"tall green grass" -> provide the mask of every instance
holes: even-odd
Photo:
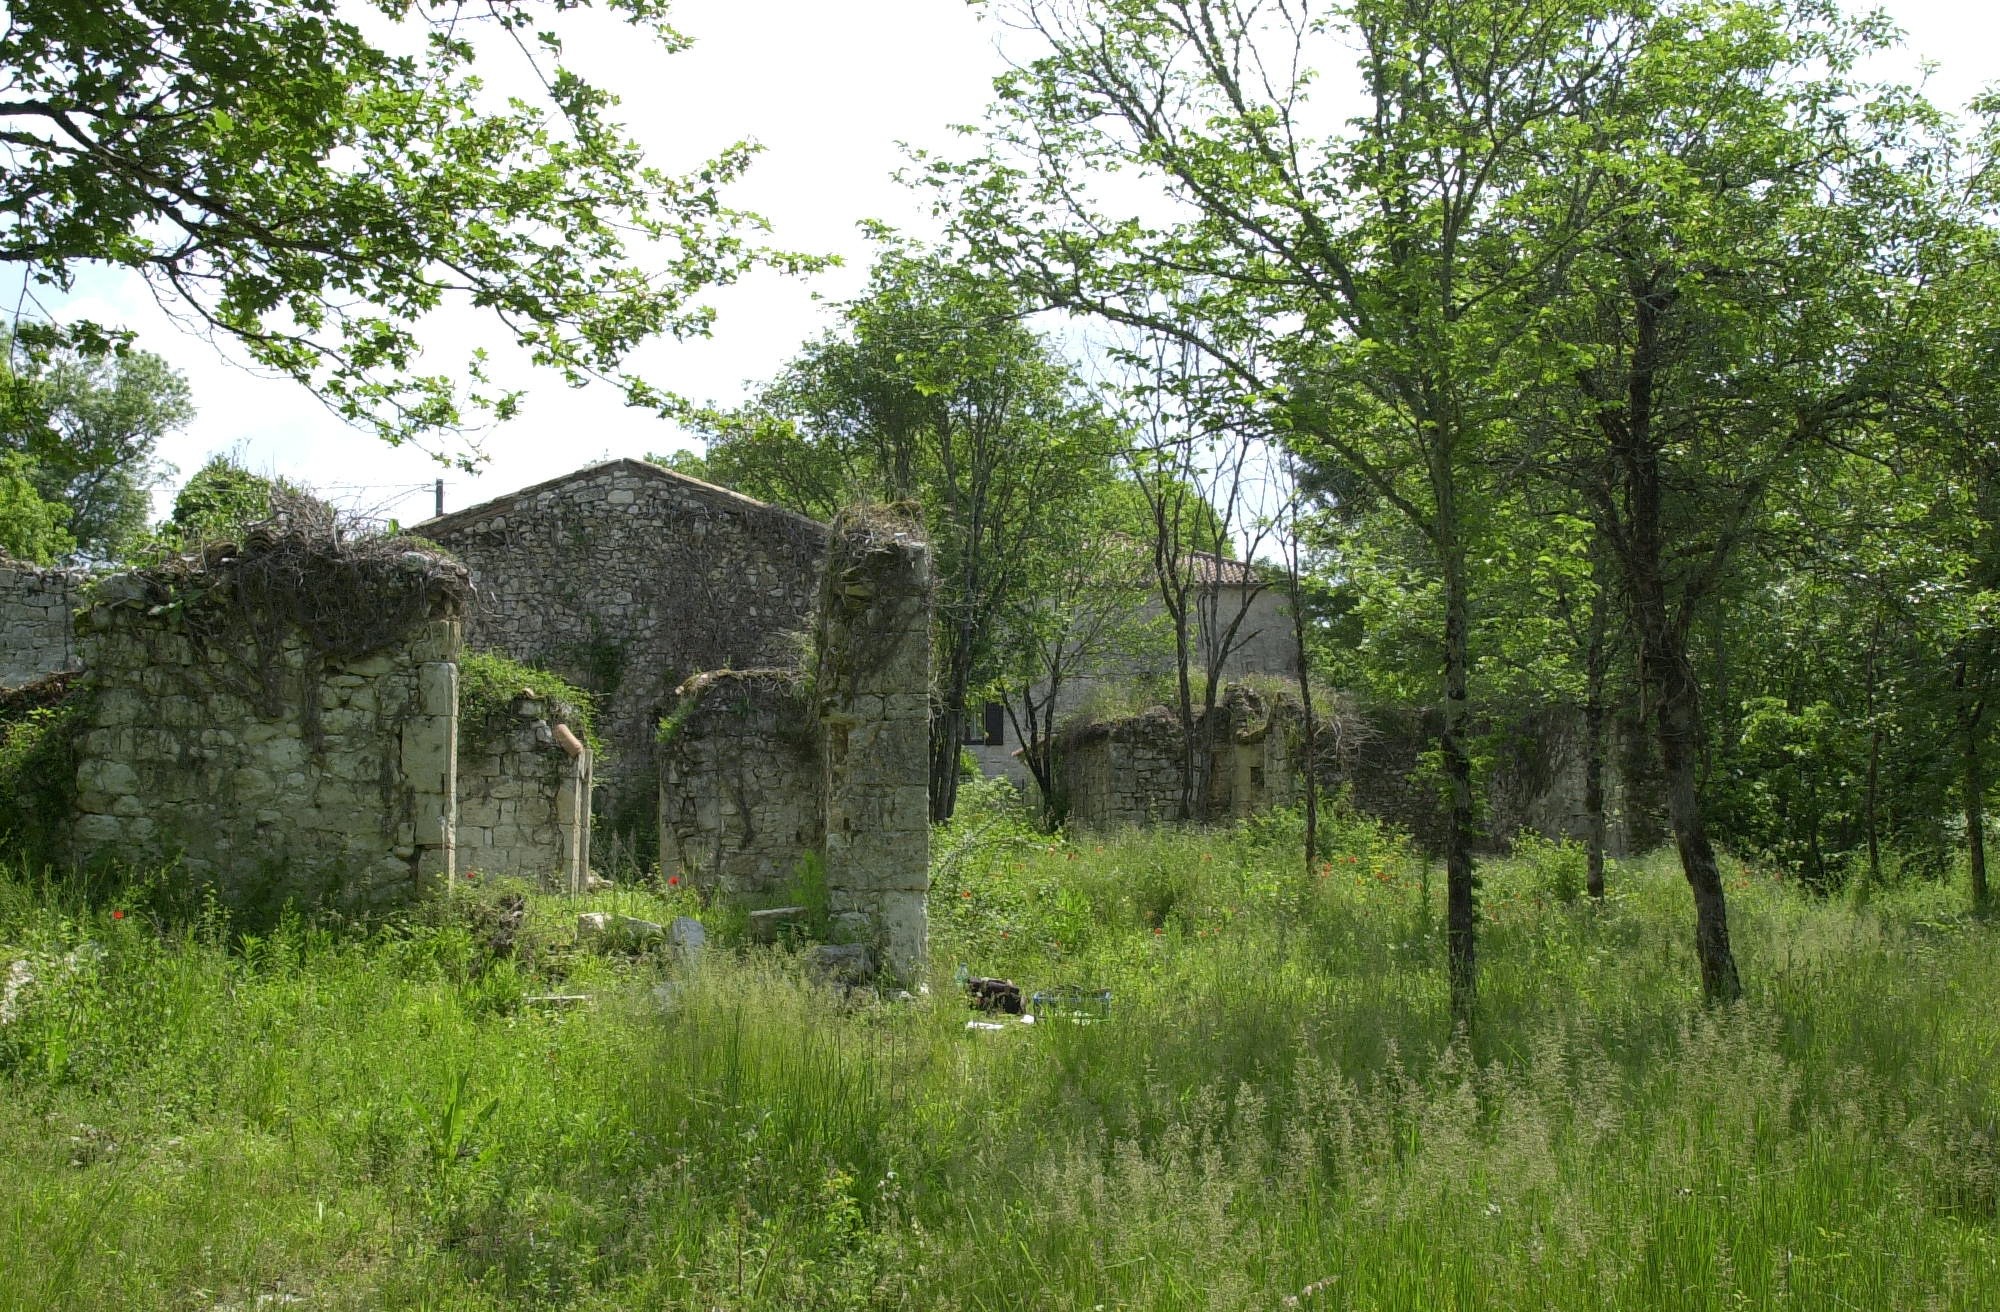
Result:
[[[1615,864],[1607,906],[1577,900],[1560,852],[1485,868],[1480,1024],[1453,1035],[1441,969],[1440,884],[1396,837],[1357,821],[1337,825],[1335,854],[1307,873],[1283,818],[1228,833],[1050,839],[978,804],[937,842],[932,989],[912,1002],[831,993],[782,952],[716,948],[693,970],[666,954],[601,958],[572,946],[575,903],[536,899],[511,955],[493,953],[494,897],[465,891],[400,923],[363,929],[289,919],[261,937],[143,887],[97,896],[20,879],[0,883],[0,982],[26,963],[0,1028],[0,1308],[1740,1308],[1980,1308],[2000,1306],[2000,1098],[1993,930],[1952,916],[1950,889],[1874,890],[1867,907],[1812,901],[1760,873],[1732,868],[1730,894],[1748,1001],[1717,1011],[1699,1003],[1685,887],[1665,861]],[[973,1030],[951,977],[958,964],[1029,986],[1111,988],[1110,1020]],[[591,905],[659,919],[697,908],[679,889],[618,893]]]

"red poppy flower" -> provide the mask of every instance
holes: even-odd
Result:
[[[115,920],[122,920],[125,914],[122,909],[115,909],[112,913],[112,918]]]
[[[680,881],[678,875],[670,876],[667,882],[670,887],[678,886]]]

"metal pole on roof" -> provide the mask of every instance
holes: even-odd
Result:
[[[440,477],[435,482],[435,506],[434,517],[441,517],[444,513],[444,480]]]

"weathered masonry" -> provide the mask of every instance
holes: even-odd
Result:
[[[467,621],[466,644],[551,670],[597,695],[607,759],[598,764],[601,811],[620,834],[653,833],[658,770],[654,728],[674,703],[673,690],[695,672],[791,665],[811,621],[828,539],[824,524],[641,461],[620,458],[423,523],[412,531],[444,546],[469,567],[479,598]]]
[[[79,572],[40,568],[0,557],[0,687],[16,687],[43,675],[80,667],[73,635],[72,620],[86,576]]]
[[[925,955],[929,851],[926,756],[930,721],[930,553],[915,524],[888,514],[846,514],[833,525],[814,634],[811,667],[700,673],[681,686],[679,704],[663,724],[659,806],[662,854],[668,867],[701,885],[743,896],[782,893],[815,856],[822,862],[827,904],[837,937],[870,945],[887,971],[905,980],[920,976]]]
[[[575,728],[575,709],[527,687],[487,723],[460,718],[457,785],[456,871],[462,875],[502,875],[534,878],[550,889],[580,892],[590,869],[592,753]]]
[[[1069,819],[1078,826],[1098,830],[1172,823],[1180,813],[1184,745],[1178,715],[1163,706],[1138,715],[1101,722],[1076,722],[1061,734],[1057,755],[1060,784],[1067,801]],[[1302,724],[1297,703],[1286,696],[1268,697],[1243,684],[1227,687],[1215,708],[1212,731],[1199,721],[1195,736],[1208,752],[1195,784],[1205,793],[1198,810],[1210,820],[1242,818],[1262,809],[1291,804],[1301,793],[1294,745]]]
[[[171,864],[240,904],[274,906],[289,898],[363,906],[414,896],[452,870],[457,786],[457,656],[467,584],[463,568],[445,558],[376,540],[365,552],[261,529],[262,541],[182,562],[177,568],[116,576],[100,583],[76,624],[87,681],[79,740],[74,855],[84,863]]]

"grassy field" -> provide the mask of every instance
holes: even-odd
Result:
[[[810,985],[787,953],[713,947],[693,972],[660,955],[603,958],[573,948],[574,901],[536,899],[513,956],[485,946],[497,890],[471,890],[411,920],[364,933],[292,921],[257,937],[143,887],[93,899],[14,878],[0,892],[0,1308],[1034,1308],[1041,1309],[2000,1308],[2000,1025],[1993,930],[1960,919],[1956,889],[1880,890],[1868,904],[1810,901],[1759,872],[1732,868],[1730,893],[1748,1001],[1722,1012],[1699,1005],[1684,885],[1661,860],[1615,865],[1606,907],[1576,901],[1575,854],[1544,848],[1486,869],[1481,1022],[1468,1038],[1449,1033],[1441,965],[1441,878],[1365,824],[1341,827],[1335,856],[1308,877],[1285,822],[1233,833],[1051,841],[979,810],[937,840],[932,990],[914,1002],[838,996]],[[957,965],[1037,986],[1112,988],[1110,1020],[974,1030],[951,977]],[[588,905],[660,918],[697,909],[690,894],[606,894]]]

